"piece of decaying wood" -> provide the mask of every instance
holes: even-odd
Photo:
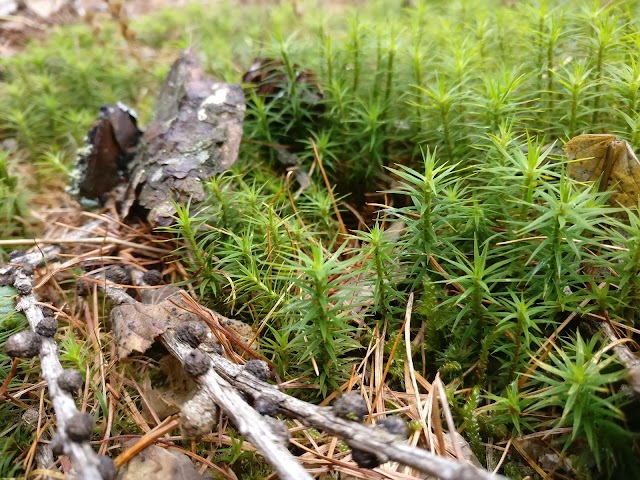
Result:
[[[205,199],[204,183],[214,175],[228,169],[236,160],[243,132],[242,125],[246,108],[244,94],[240,85],[220,82],[205,74],[195,53],[187,49],[173,65],[159,95],[155,118],[142,137],[137,154],[130,167],[129,182],[122,209],[123,218],[134,204],[148,211],[147,218],[154,225],[169,225],[176,211],[174,202],[184,205],[188,202],[199,202]]]

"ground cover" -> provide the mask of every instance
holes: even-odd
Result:
[[[365,396],[373,419],[398,410],[412,426],[411,441],[444,454],[461,455],[442,438],[438,398],[480,464],[514,478],[634,478],[638,471],[636,402],[618,346],[637,352],[640,222],[637,210],[607,203],[609,192],[570,178],[563,144],[575,135],[609,133],[640,146],[638,2],[459,2],[372,2],[350,5],[303,2],[277,5],[217,3],[139,17],[129,25],[136,39],[120,37],[117,26],[103,20],[96,31],[82,25],[61,27],[0,64],[0,137],[4,140],[0,168],[2,238],[21,238],[43,230],[42,221],[80,210],[63,192],[79,145],[101,104],[122,101],[138,109],[143,126],[149,121],[160,82],[179,50],[192,46],[201,53],[207,70],[224,80],[239,82],[257,57],[263,60],[244,81],[259,79],[260,89],[246,85],[248,107],[239,159],[233,169],[210,180],[205,204],[180,207],[173,225],[153,234],[174,248],[173,257],[144,261],[162,267],[167,280],[188,285],[201,303],[258,328],[259,347],[293,395],[326,405],[342,392],[355,391]],[[91,379],[82,404],[95,416],[100,438],[142,434],[155,421],[140,419],[125,400],[114,402],[117,420],[108,425],[107,391],[95,387],[120,379],[135,409],[143,410],[145,390],[135,385],[146,378],[161,383],[157,371],[142,362],[118,363],[113,355],[108,326],[109,303],[97,294],[82,303],[71,281],[81,270],[62,271],[47,293],[65,312],[58,335],[65,363],[79,367]],[[42,387],[0,404],[1,476],[20,476],[30,469],[34,434],[14,419],[43,398]],[[228,478],[264,478],[270,471],[228,427],[213,441],[179,445],[221,466]],[[295,433],[300,444],[331,458],[350,461],[348,448],[317,432]],[[16,394],[39,382],[38,361],[20,362],[6,392]],[[14,293],[5,291],[1,306],[3,341],[25,323],[7,307]],[[85,316],[85,304],[101,333],[94,338],[78,319]],[[13,362],[0,353],[3,380]],[[106,451],[117,454],[120,445],[115,442]],[[441,381],[445,396],[436,394]]]

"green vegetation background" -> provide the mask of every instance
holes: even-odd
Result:
[[[314,387],[294,393],[314,402],[341,388],[373,337],[383,331],[390,349],[399,332],[410,292],[418,302],[409,328],[425,340],[413,350],[415,368],[431,381],[438,371],[445,381],[456,424],[482,463],[486,463],[487,443],[543,432],[545,447],[567,454],[574,478],[635,478],[639,473],[635,400],[624,385],[625,374],[607,338],[597,333],[599,318],[611,319],[630,340],[639,323],[640,220],[636,211],[623,211],[606,205],[606,194],[567,178],[565,161],[556,148],[579,133],[614,133],[636,146],[640,145],[640,7],[637,1],[593,2],[464,0],[401,2],[379,0],[355,6],[318,6],[315,1],[275,6],[240,6],[231,2],[169,10],[134,21],[135,45],[124,41],[107,21],[95,36],[86,26],[61,27],[12,58],[0,60],[0,138],[15,138],[15,147],[0,152],[0,233],[5,237],[28,235],[29,198],[67,179],[77,148],[101,105],[121,101],[138,108],[144,126],[149,121],[160,82],[179,50],[194,46],[202,55],[208,72],[237,83],[255,57],[278,58],[285,82],[275,100],[249,92],[244,139],[237,166],[209,182],[210,198],[204,206],[180,208],[174,226],[166,230],[180,240],[178,253],[189,268],[204,303],[256,325],[271,311],[260,345],[283,379],[298,378]],[[308,170],[315,161],[315,145],[352,230],[345,236],[333,208],[332,196],[316,171],[308,188],[294,199],[297,184],[289,180],[275,147],[284,145],[299,158],[299,167]],[[22,464],[14,461],[32,440],[14,424],[15,405],[0,405],[0,476],[18,475]],[[551,353],[531,375],[527,373],[539,349],[573,312],[577,316],[558,336]],[[511,452],[502,471],[516,479],[534,473],[518,453]],[[65,360],[82,365],[82,341],[63,329]],[[344,204],[364,213],[364,201],[385,202],[364,226],[353,219]],[[395,389],[404,388],[404,354],[396,354],[388,380]],[[294,81],[307,69],[316,73],[324,98],[313,101],[314,84]],[[37,364],[24,362],[12,385],[37,373]],[[16,320],[2,319],[2,339],[16,328]],[[132,427],[124,422],[114,425],[114,436]],[[0,353],[0,371],[7,372],[10,361]],[[106,414],[98,407],[95,412],[99,426]],[[367,195],[384,189],[386,197]]]

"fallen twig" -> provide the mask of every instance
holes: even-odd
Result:
[[[134,248],[160,254],[167,254],[168,250],[123,240],[110,236],[104,236],[102,237],[93,237],[89,238],[77,237],[45,238],[21,239],[14,239],[0,240],[0,246],[40,245],[85,244],[114,244],[126,247]]]
[[[71,394],[62,388],[58,381],[64,371],[58,359],[58,351],[56,343],[52,336],[42,336],[37,334],[45,318],[31,289],[31,279],[20,268],[15,274],[14,286],[22,293],[16,309],[23,312],[27,319],[33,333],[38,336],[40,342],[39,353],[42,375],[47,383],[50,398],[56,415],[57,425],[57,439],[65,454],[71,458],[78,477],[85,480],[102,480],[103,476],[100,471],[101,461],[99,457],[91,447],[88,441],[75,441],[70,439],[68,430],[70,425],[76,422],[80,413]]]
[[[355,448],[381,456],[383,461],[395,461],[445,480],[496,480],[506,478],[477,468],[473,465],[448,459],[396,440],[394,435],[380,429],[340,418],[333,414],[331,408],[316,406],[290,396],[280,391],[272,385],[261,381],[246,372],[240,367],[217,355],[212,355],[213,368],[233,386],[246,394],[276,403],[280,413],[290,418],[294,418],[307,425],[340,437],[346,441],[351,448]]]
[[[469,464],[448,459],[398,441],[394,435],[379,428],[364,425],[336,416],[330,407],[319,407],[297,399],[279,391],[276,387],[260,380],[237,365],[215,353],[207,352],[212,365],[204,373],[194,378],[209,399],[215,402],[235,423],[241,433],[254,444],[274,467],[283,480],[311,478],[281,443],[269,424],[239,395],[238,391],[250,396],[254,401],[258,400],[276,405],[278,413],[344,439],[352,449],[357,449],[376,455],[382,462],[395,461],[445,480],[496,480],[506,478],[488,472]],[[195,349],[177,339],[173,330],[169,329],[159,337],[163,345],[184,364]],[[116,304],[129,304],[136,301],[121,288],[105,285],[105,292]]]

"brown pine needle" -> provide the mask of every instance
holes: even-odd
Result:
[[[314,152],[315,159],[320,169],[321,173],[329,194],[331,198],[334,210],[339,223],[341,233],[345,235],[348,233],[338,208],[336,200],[330,183],[324,168],[316,145],[313,139],[310,139]]]
[[[158,439],[179,426],[179,420],[174,417],[170,417],[148,433],[142,436],[136,444],[128,448],[113,460],[116,468],[119,468],[128,462],[140,452],[153,443]]]
[[[381,379],[375,394],[373,403],[371,404],[375,405],[383,389],[385,380],[395,355],[395,353],[402,335],[397,335],[392,348]],[[411,317],[411,311],[413,304],[413,291],[409,296],[405,317],[401,329],[404,330],[405,326]],[[369,413],[369,421],[373,417],[373,413]]]

